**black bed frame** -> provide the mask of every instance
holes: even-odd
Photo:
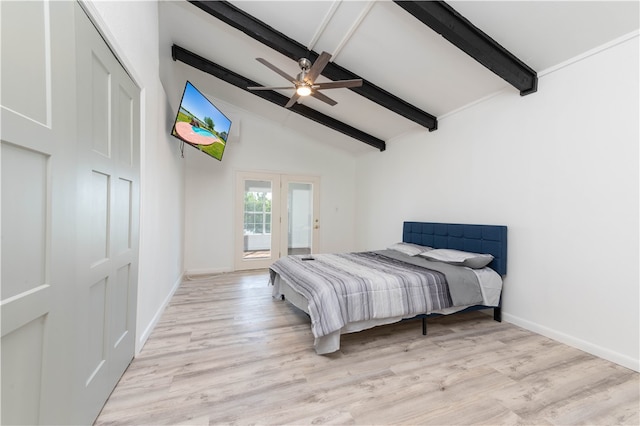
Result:
[[[403,242],[418,244],[435,248],[444,248],[461,250],[470,252],[491,254],[495,259],[488,265],[502,276],[506,275],[507,269],[507,227],[498,225],[479,225],[424,222],[403,222]],[[496,308],[482,305],[471,306],[455,313],[461,313],[487,309],[493,309],[493,317],[495,321],[502,322],[501,303]],[[427,335],[427,318],[444,315],[432,313],[433,314],[422,314],[410,319],[422,319],[422,334]]]

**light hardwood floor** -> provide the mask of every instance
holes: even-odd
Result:
[[[409,321],[343,336],[341,351],[327,356],[315,355],[308,317],[286,303],[272,298],[266,271],[223,274],[183,282],[139,356],[131,363],[96,421],[96,425],[223,424],[414,424],[447,425],[470,424],[503,425],[589,425],[639,424],[639,374],[630,370],[507,323],[498,323],[483,313],[463,314],[429,320],[429,336],[422,336],[420,321]]]

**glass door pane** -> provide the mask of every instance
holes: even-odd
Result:
[[[280,256],[282,240],[280,236],[281,186],[280,175],[269,173],[237,171],[236,176],[236,200],[234,228],[235,239],[234,260],[235,270],[243,270],[267,268]]]
[[[283,193],[281,206],[282,216],[282,226],[280,247],[286,248],[281,255],[305,255],[318,253],[319,241],[319,178],[310,176],[281,175]]]
[[[272,182],[267,180],[244,180],[244,211],[243,234],[243,251],[242,255],[243,259],[263,259],[271,257],[272,203],[273,199]]]
[[[310,183],[289,182],[287,190],[287,216],[288,220],[287,251],[288,255],[307,254],[311,254],[313,235],[313,185]]]

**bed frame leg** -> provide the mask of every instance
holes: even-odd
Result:
[[[495,307],[493,311],[493,316],[495,321],[500,322],[502,322],[501,307]]]
[[[426,319],[424,316],[422,319],[422,335],[427,335],[427,324]]]

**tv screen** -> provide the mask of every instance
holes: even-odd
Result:
[[[222,159],[231,125],[231,121],[212,103],[187,80],[180,105],[172,131],[172,135],[218,160]]]

